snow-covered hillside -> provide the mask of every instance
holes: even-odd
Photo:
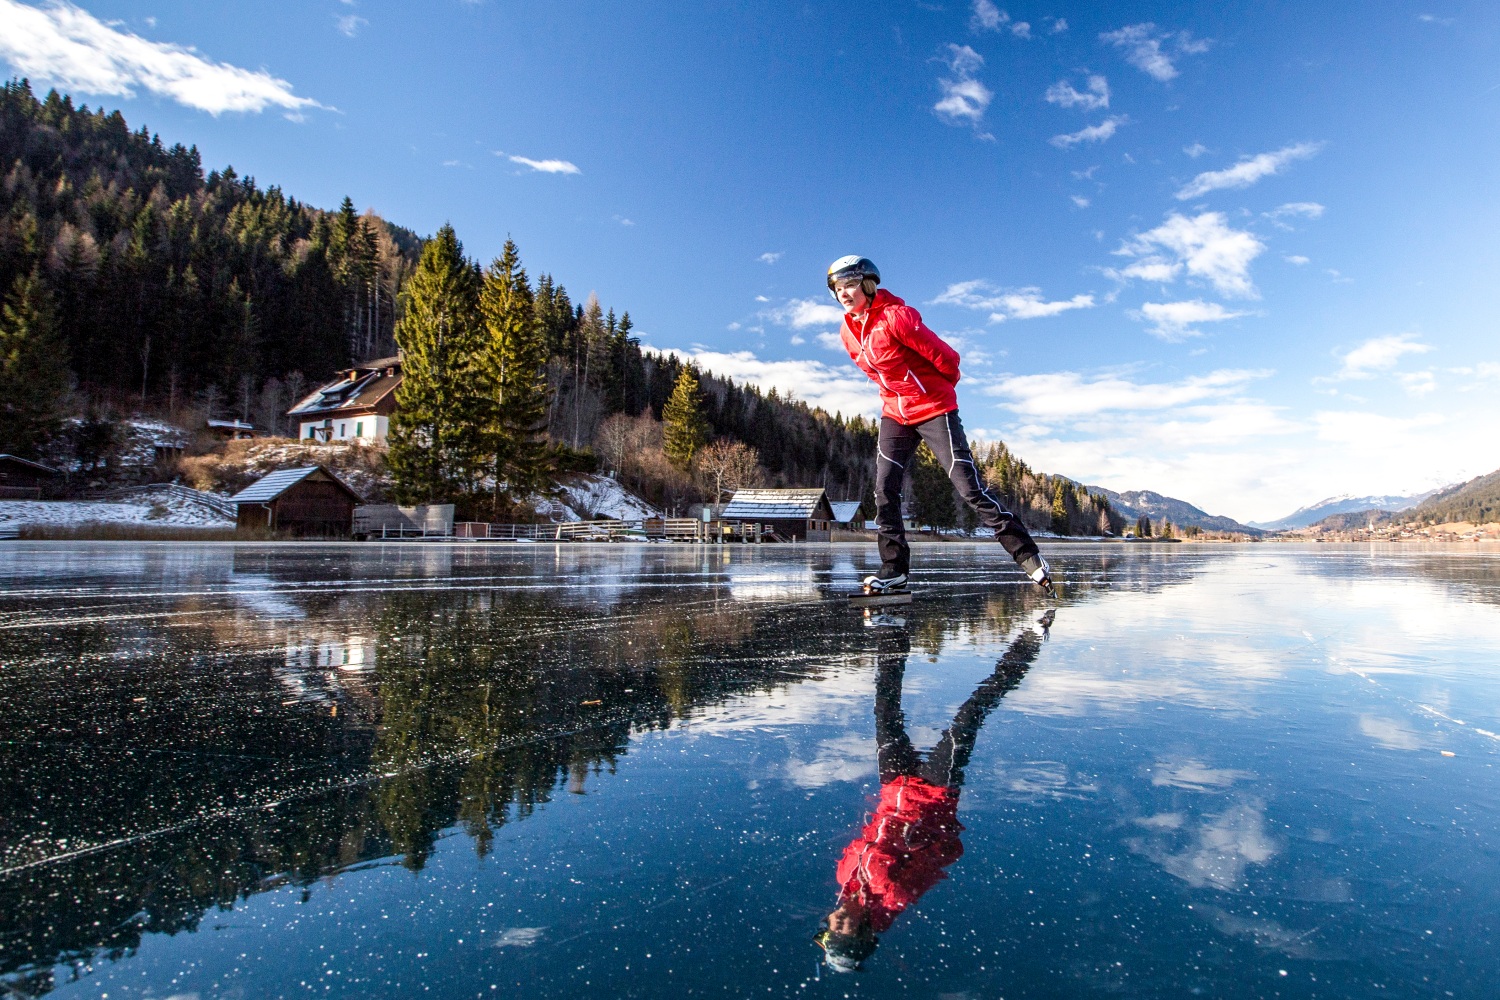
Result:
[[[605,518],[629,520],[663,516],[660,512],[626,490],[615,480],[605,476],[586,474],[573,474],[564,477],[560,484],[564,509],[558,512],[563,520],[591,520]]]
[[[92,523],[170,527],[224,528],[233,526],[235,521],[168,489],[142,491],[118,501],[0,501],[0,534],[27,526],[74,526]]]

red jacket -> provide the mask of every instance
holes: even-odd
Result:
[[[957,409],[955,386],[960,377],[958,353],[925,326],[919,313],[890,292],[880,288],[862,324],[846,313],[841,332],[842,343],[858,367],[879,385],[884,415],[906,425],[915,425]]]
[[[842,900],[857,898],[869,916],[874,933],[885,932],[898,914],[944,877],[943,869],[960,858],[963,850],[959,835],[963,828],[956,818],[958,791],[933,785],[917,777],[901,777],[882,786],[879,804],[873,817],[846,849],[836,869]]]

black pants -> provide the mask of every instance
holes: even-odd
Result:
[[[1041,640],[1034,630],[1026,629],[1015,639],[997,663],[991,675],[984,679],[959,709],[933,749],[924,757],[914,749],[905,729],[905,715],[901,707],[902,684],[906,660],[905,649],[883,648],[877,660],[875,711],[878,767],[882,785],[902,776],[916,776],[933,785],[956,789],[963,785],[964,770],[972,754],[980,728],[995,705],[1020,682],[1040,651]]]
[[[883,415],[880,424],[875,492],[879,552],[882,559],[882,577],[910,571],[910,551],[901,514],[903,477],[920,442],[925,441],[947,472],[963,500],[978,513],[981,526],[995,530],[997,539],[1017,562],[1039,552],[1022,521],[1003,508],[994,495],[987,490],[973,459],[956,409],[917,425],[905,425]]]

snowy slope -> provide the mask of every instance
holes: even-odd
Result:
[[[561,512],[563,520],[588,520],[604,518],[630,520],[662,516],[661,512],[628,491],[616,481],[604,476],[585,474],[565,476],[560,483],[566,510]]]
[[[122,501],[0,501],[0,529],[17,528],[27,525],[70,526],[90,523],[133,524],[178,527],[232,527],[235,521],[215,514],[204,506],[163,491],[141,491]]]

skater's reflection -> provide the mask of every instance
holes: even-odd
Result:
[[[881,790],[875,814],[845,850],[836,870],[840,889],[837,907],[826,917],[826,928],[815,937],[830,968],[840,972],[854,972],[876,949],[878,938],[900,913],[946,876],[944,870],[962,855],[961,826],[956,816],[964,772],[980,729],[990,711],[1006,693],[1018,685],[1040,649],[1042,637],[1028,627],[1012,643],[993,670],[966,700],[934,748],[924,757],[915,750],[907,734],[901,704],[902,682],[909,646],[904,630],[889,629],[881,638],[876,686],[875,715]]]

